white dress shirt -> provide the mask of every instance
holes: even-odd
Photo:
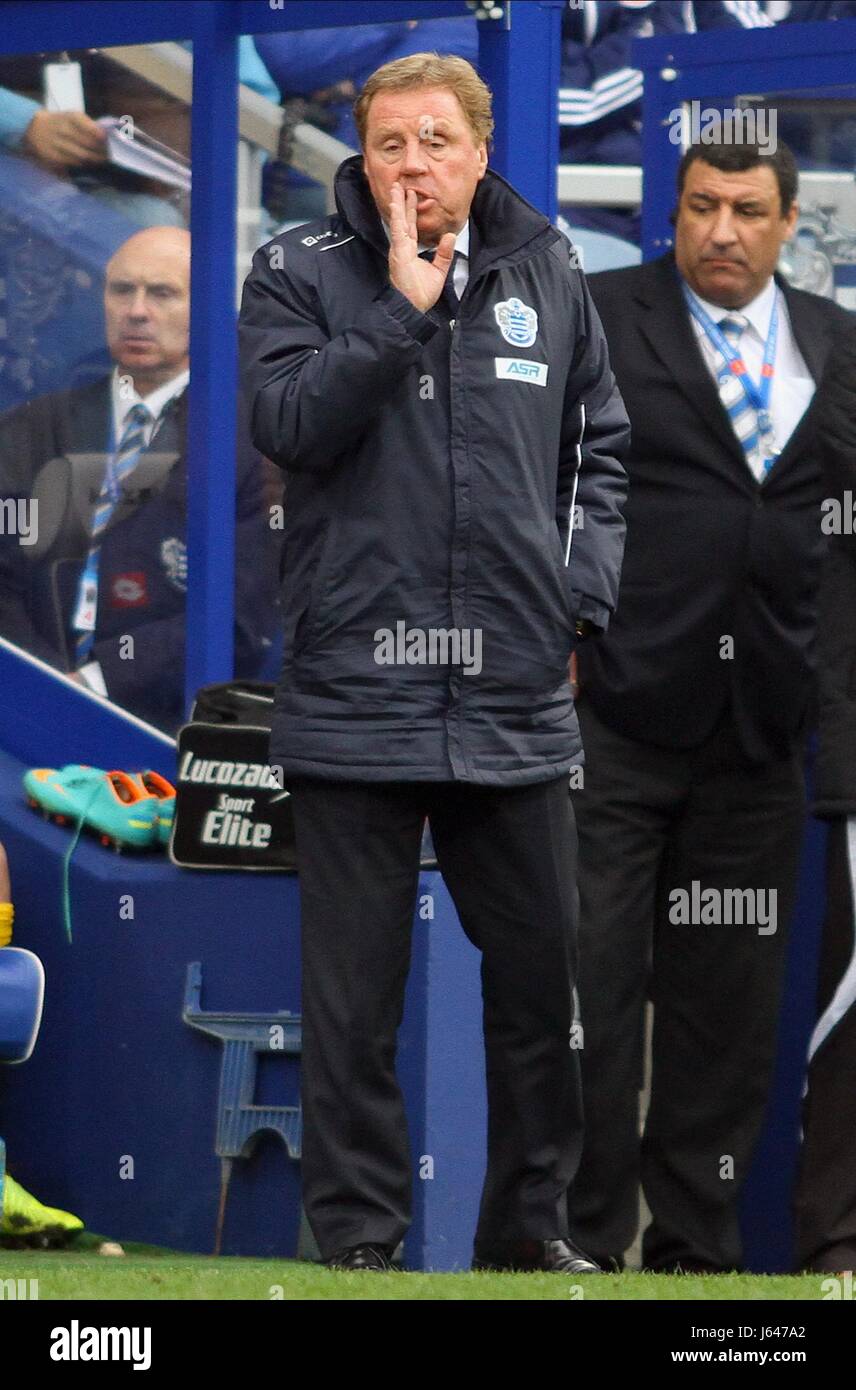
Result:
[[[167,404],[188,386],[190,373],[188,368],[145,397],[141,397],[129,382],[129,373],[121,373],[117,365],[111,375],[111,395],[114,438],[117,445],[122,436],[127,415],[135,405],[144,404],[150,412],[151,420],[146,422],[143,428],[146,448],[150,444],[153,433]]]
[[[453,250],[458,253],[453,269],[453,286],[460,300],[469,278],[469,219],[458,233]],[[427,250],[435,248],[419,243],[418,250],[420,254]],[[388,239],[391,240],[390,228],[387,223],[383,221],[383,226]]]
[[[778,307],[778,329],[770,403],[774,448],[781,452],[809,405],[814,394],[815,384],[794,337],[784,294],[771,277],[764,289],[748,304],[737,310],[729,310],[694,295],[701,306],[717,324],[735,313],[743,315],[749,322],[740,339],[739,350],[752,381],[757,385],[761,379],[761,370],[773,303],[776,296]],[[717,381],[724,360],[695,317],[691,317],[704,358],[712,377]],[[764,459],[757,450],[752,460],[746,460],[759,482],[765,478]]]

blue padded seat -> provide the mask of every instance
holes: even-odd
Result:
[[[45,975],[41,960],[29,950],[8,946],[0,950],[0,1062],[16,1064],[27,1060],[33,1051],[41,1022]]]

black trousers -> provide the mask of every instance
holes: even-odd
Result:
[[[822,941],[818,993],[819,1014],[822,1030],[808,1070],[808,1089],[803,1112],[803,1142],[796,1193],[797,1267],[830,1272],[856,1268],[856,924],[853,883],[856,872],[856,822],[841,818],[830,825],[827,855],[827,907]]]
[[[348,1246],[370,1241],[396,1246],[411,1222],[411,1173],[403,1101],[394,1071],[396,1031],[401,1021],[418,880],[420,843],[425,815],[429,817],[438,863],[467,935],[480,951],[488,1106],[487,1166],[476,1236],[477,1254],[521,1238],[550,1239],[567,1236],[566,1194],[582,1150],[578,1052],[570,1045],[576,960],[575,831],[566,775],[556,780],[518,788],[484,788],[454,783],[344,783],[304,779],[291,781],[301,895],[303,982],[303,1185],[306,1214],[324,1259]]]
[[[793,905],[806,802],[801,752],[783,761],[753,767],[743,761],[730,722],[721,724],[704,746],[688,751],[664,750],[623,737],[600,722],[583,694],[578,710],[586,754],[585,787],[573,792],[579,834],[580,944],[579,998],[584,1037],[581,1061],[586,1127],[583,1156],[570,1199],[570,1231],[594,1256],[621,1258],[639,1227],[639,1178],[653,1218],[642,1242],[646,1268],[731,1269],[742,1264],[737,1203],[763,1117],[774,1056],[785,949]],[[650,994],[654,1008],[650,1105],[641,1145],[638,1118],[642,1082],[644,1004]],[[748,890],[758,916],[770,916],[770,923],[746,923],[751,909],[738,906],[727,890]],[[769,897],[758,892],[776,891],[774,932]],[[703,913],[697,910],[700,893],[710,888],[718,892],[705,896]],[[695,922],[680,921],[687,904]]]

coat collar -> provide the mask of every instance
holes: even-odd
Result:
[[[526,201],[507,181],[489,167],[477,185],[470,210],[470,278],[490,267],[525,259],[562,238],[562,233],[550,223],[547,217]],[[337,210],[351,230],[374,247],[386,260],[389,252],[389,244],[362,168],[363,156],[358,154],[343,161],[336,173],[334,187]]]

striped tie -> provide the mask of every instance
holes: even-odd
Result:
[[[759,462],[758,448],[760,439],[756,409],[749,400],[739,380],[724,361],[717,362],[718,389],[720,398],[728,414],[735,433],[742,446],[749,466],[755,475],[759,475]],[[742,357],[739,344],[742,335],[749,325],[749,321],[743,314],[731,313],[717,325],[738,356]],[[760,476],[763,476],[763,465],[760,465]]]
[[[118,448],[107,468],[93,515],[90,547],[83,573],[97,587],[101,542],[120,498],[121,485],[135,467],[145,446],[145,427],[152,420],[151,412],[143,403],[137,403],[128,413]],[[78,669],[89,660],[95,637],[93,629],[79,631],[76,640],[76,665]]]

